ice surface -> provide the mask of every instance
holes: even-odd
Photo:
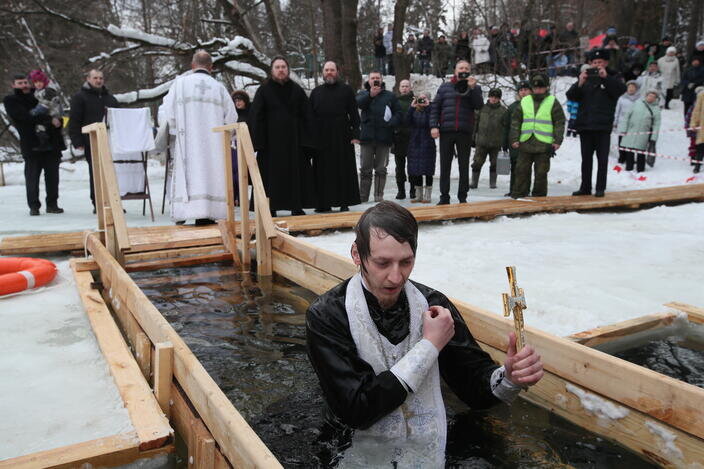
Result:
[[[68,261],[58,261],[59,274],[47,289],[31,294],[0,299],[0,397],[0,460],[104,437],[134,431],[128,414],[94,336],[74,285]]]

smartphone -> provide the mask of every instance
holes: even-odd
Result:
[[[590,77],[595,77],[599,76],[599,70],[596,68],[588,68],[587,71],[587,76]]]
[[[460,72],[458,73],[458,77],[460,80],[464,80],[467,79],[470,75],[470,73],[468,72]]]
[[[426,99],[424,98],[418,98],[417,101],[417,103],[422,104],[426,103]]]

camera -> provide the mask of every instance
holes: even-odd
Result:
[[[382,86],[381,85],[381,81],[380,80],[376,80],[373,82],[373,86],[378,87]]]
[[[595,77],[599,76],[599,70],[596,68],[588,68],[587,71],[587,76],[590,77]]]
[[[458,78],[461,80],[466,80],[470,75],[470,73],[468,72],[459,72],[458,74]]]
[[[418,98],[417,101],[418,104],[422,104],[426,103],[426,99],[421,97],[422,98]]]

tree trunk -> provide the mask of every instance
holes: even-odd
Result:
[[[326,60],[334,60],[341,68],[344,64],[344,59],[342,49],[342,26],[341,22],[342,10],[342,4],[341,0],[320,0],[323,16],[323,48]]]
[[[690,7],[690,20],[687,31],[687,39],[685,55],[689,61],[689,55],[694,48],[698,37],[698,31],[701,20],[702,12],[702,4],[701,0],[692,0]]]
[[[342,16],[342,39],[341,43],[344,61],[344,74],[347,78],[349,84],[354,89],[358,89],[361,87],[362,79],[360,68],[357,44],[357,20],[358,0],[342,0],[342,6],[341,10]]]
[[[285,46],[279,12],[280,5],[276,4],[273,4],[272,0],[263,0],[266,8],[269,25],[270,25],[276,48],[276,52],[280,55],[285,56]]]
[[[409,0],[399,0],[395,2],[394,11],[393,36],[392,42],[394,49],[393,56],[395,75],[395,79],[394,91],[398,91],[398,87],[401,80],[410,78],[410,62],[407,58],[403,48],[400,53],[396,47],[397,44],[403,44],[403,34],[407,10],[409,5]]]
[[[318,86],[318,70],[319,66],[318,61],[318,34],[316,29],[315,14],[316,8],[315,10],[314,0],[308,0],[308,5],[310,16],[310,34],[311,38],[312,60],[312,70],[314,81],[315,86]]]

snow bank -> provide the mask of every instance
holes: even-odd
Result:
[[[0,436],[0,460],[122,433],[134,431],[129,416],[98,346],[74,285],[68,261],[58,261],[59,274],[50,287],[30,294],[0,299],[0,396]]]

